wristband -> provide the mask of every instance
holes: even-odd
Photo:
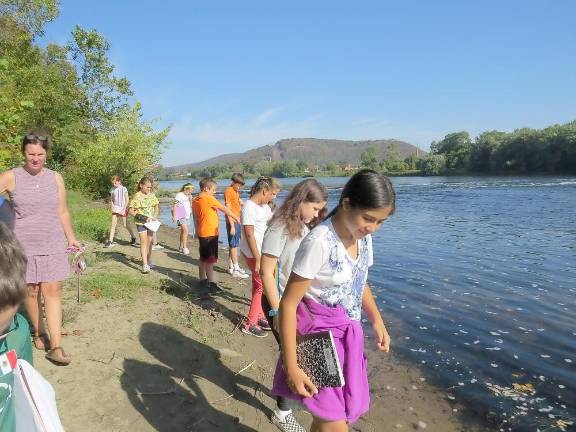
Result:
[[[272,309],[268,312],[268,316],[271,317],[279,316],[278,315],[279,311],[277,310],[279,309]]]

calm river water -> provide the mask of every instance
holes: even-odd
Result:
[[[566,423],[566,430],[576,430],[569,422],[576,419],[576,178],[542,177],[398,177],[392,179],[397,193],[397,211],[374,236],[375,263],[370,272],[369,279],[392,334],[394,350],[423,367],[431,380],[448,391],[450,398],[466,405],[488,420],[498,430],[560,430]],[[330,190],[330,208],[337,202],[345,178],[320,178]],[[177,189],[183,182],[160,182],[163,189]],[[285,179],[282,185],[288,188],[301,179]],[[172,225],[166,207],[161,216],[167,224]],[[219,192],[230,182],[221,182]]]

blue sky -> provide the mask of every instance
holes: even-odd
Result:
[[[511,130],[521,127],[539,128],[576,119],[576,25],[576,4],[573,0],[539,1],[386,1],[294,0],[287,2],[253,0],[247,1],[90,1],[61,0],[61,17],[47,26],[44,42],[67,43],[74,25],[96,29],[111,42],[110,56],[118,74],[128,77],[148,119],[159,118],[158,126],[173,124],[169,146],[161,162],[170,165],[199,161],[224,153],[239,152],[290,137],[306,137],[352,139],[399,138],[428,150],[431,141],[443,138],[447,133],[465,129],[474,134],[490,129]]]

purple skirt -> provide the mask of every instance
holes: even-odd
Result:
[[[332,331],[337,352],[346,384],[339,388],[328,387],[319,389],[318,393],[308,398],[303,397],[292,392],[286,384],[286,375],[284,371],[281,358],[278,361],[273,382],[272,393],[286,398],[299,401],[316,417],[329,421],[345,420],[349,423],[356,421],[359,417],[368,411],[370,402],[369,387],[367,373],[367,361],[364,352],[364,336],[362,327],[359,321],[351,320],[341,306],[333,307],[324,306],[312,300],[304,298],[299,305],[297,311],[297,334],[305,334],[319,332],[328,330]]]
[[[62,254],[44,255],[37,255],[27,256],[28,264],[27,262],[26,283],[29,284],[37,284],[43,282],[63,281],[69,276],[69,267],[67,255],[63,252]]]

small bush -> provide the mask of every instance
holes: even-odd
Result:
[[[100,242],[104,241],[108,236],[111,216],[109,210],[104,207],[95,207],[93,202],[80,193],[75,191],[68,192],[68,205],[71,217],[73,227],[76,237],[80,240],[90,240]]]
[[[80,283],[81,287],[81,292],[95,298],[102,298],[114,300],[123,300],[132,299],[144,289],[148,289],[158,285],[158,281],[153,275],[134,275],[116,272],[112,273],[103,271],[97,271],[81,277]]]

